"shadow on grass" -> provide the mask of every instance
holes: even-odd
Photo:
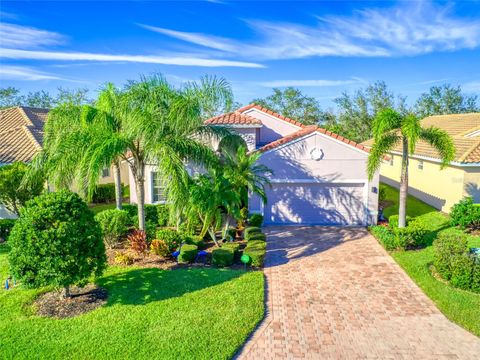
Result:
[[[99,279],[98,284],[108,290],[109,295],[107,306],[116,304],[133,305],[143,305],[152,302],[181,296],[188,293],[200,290],[226,282],[245,274],[241,271],[225,270],[206,268],[197,269],[193,268],[187,269],[165,270],[150,268],[145,269],[137,269],[108,276]]]

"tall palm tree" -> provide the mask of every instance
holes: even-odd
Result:
[[[400,179],[399,210],[399,227],[405,227],[406,223],[406,210],[408,190],[408,172],[409,156],[414,153],[417,144],[419,140],[425,141],[438,151],[441,159],[441,168],[445,167],[454,159],[455,149],[451,137],[444,131],[435,127],[423,128],[419,118],[412,114],[403,115],[392,109],[388,108],[380,111],[375,118],[373,123],[374,145],[372,146],[368,160],[367,170],[369,178],[372,179],[377,170],[379,169],[382,159],[386,156],[400,143],[402,144],[402,159]]]
[[[225,152],[224,172],[226,177],[231,183],[236,191],[240,194],[240,198],[244,207],[248,204],[248,192],[257,194],[265,204],[267,200],[265,192],[265,187],[270,184],[268,176],[273,174],[272,170],[266,166],[258,163],[261,153],[259,152],[248,152],[246,146],[239,146],[237,150],[234,154],[228,151]]]
[[[98,100],[98,108],[82,108],[63,106],[53,110],[52,118],[63,120],[55,124],[49,117],[46,125],[47,133],[44,150],[39,154],[37,164],[47,170],[56,185],[70,186],[75,180],[88,194],[92,194],[98,180],[99,171],[107,164],[118,164],[121,160],[127,163],[133,175],[137,197],[139,228],[145,230],[145,168],[147,164],[156,165],[162,175],[168,200],[176,206],[184,206],[188,200],[189,175],[185,166],[187,162],[198,164],[204,164],[216,161],[215,154],[207,145],[211,136],[221,136],[228,133],[224,130],[202,125],[204,109],[211,109],[211,101],[218,103],[222,99],[225,104],[231,103],[232,94],[230,87],[225,80],[213,78],[202,78],[199,83],[189,83],[178,89],[171,86],[162,76],[154,75],[147,77],[142,77],[140,81],[131,81],[121,93],[108,84]],[[72,126],[67,126],[68,121],[72,122]]]

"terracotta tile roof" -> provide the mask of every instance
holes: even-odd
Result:
[[[239,112],[235,111],[217,116],[209,119],[204,122],[204,124],[209,125],[262,125],[262,122],[258,119],[255,118]]]
[[[15,107],[1,110],[0,111],[0,163],[10,163],[16,161],[21,161],[26,162],[30,161],[33,157],[41,148],[43,136],[43,127],[46,121],[48,113],[48,109],[44,109],[25,107]]]
[[[252,103],[248,105],[241,108],[237,110],[238,112],[243,113],[247,111],[252,109],[256,109],[268,114],[285,121],[290,123],[299,127],[304,127],[306,126],[297,121],[287,117],[281,115],[268,109],[254,103]]]
[[[480,136],[470,137],[465,137],[475,131],[480,130],[480,113],[470,113],[464,114],[441,115],[431,116],[426,118],[421,121],[423,127],[429,127],[433,126],[444,130],[451,136],[456,150],[454,161],[462,163],[471,163],[480,162]],[[421,139],[417,145],[415,151],[415,155],[436,159],[440,159],[440,155],[431,145]],[[370,149],[373,145],[373,138],[361,143]],[[394,149],[395,152],[402,152],[402,145],[399,143]]]
[[[357,148],[365,152],[369,152],[369,149],[366,147],[353,141],[347,139],[337,134],[331,132],[323,128],[319,127],[315,125],[307,125],[309,126],[302,125],[302,129],[283,137],[264,146],[257,150],[264,152],[285,144],[302,137],[315,132],[321,133],[345,143],[352,146]]]

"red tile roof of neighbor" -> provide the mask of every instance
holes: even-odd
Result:
[[[256,109],[273,116],[290,123],[299,127],[303,127],[306,126],[297,121],[279,114],[259,105],[255,104],[256,103],[252,103],[250,104],[245,106],[237,110],[238,112],[242,113],[251,109]]]
[[[239,112],[231,112],[229,113],[223,114],[209,119],[204,122],[204,124],[209,125],[262,125],[262,122],[258,119],[255,118]]]

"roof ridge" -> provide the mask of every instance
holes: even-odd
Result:
[[[19,110],[21,115],[27,123],[34,127],[35,127],[35,125],[25,112],[24,108],[20,106],[18,108]]]
[[[293,119],[284,116],[269,109],[255,103],[251,103],[237,110],[238,111],[243,114],[244,111],[247,111],[254,108],[261,111],[273,116],[279,119],[290,123],[298,127],[303,128],[307,125],[305,125]]]
[[[465,151],[463,155],[460,158],[459,156],[458,162],[464,162],[468,157],[480,144],[480,139],[478,139],[474,144],[469,147],[467,151]]]
[[[25,125],[23,125],[22,128],[35,147],[40,151],[43,149],[32,133],[29,127]]]

